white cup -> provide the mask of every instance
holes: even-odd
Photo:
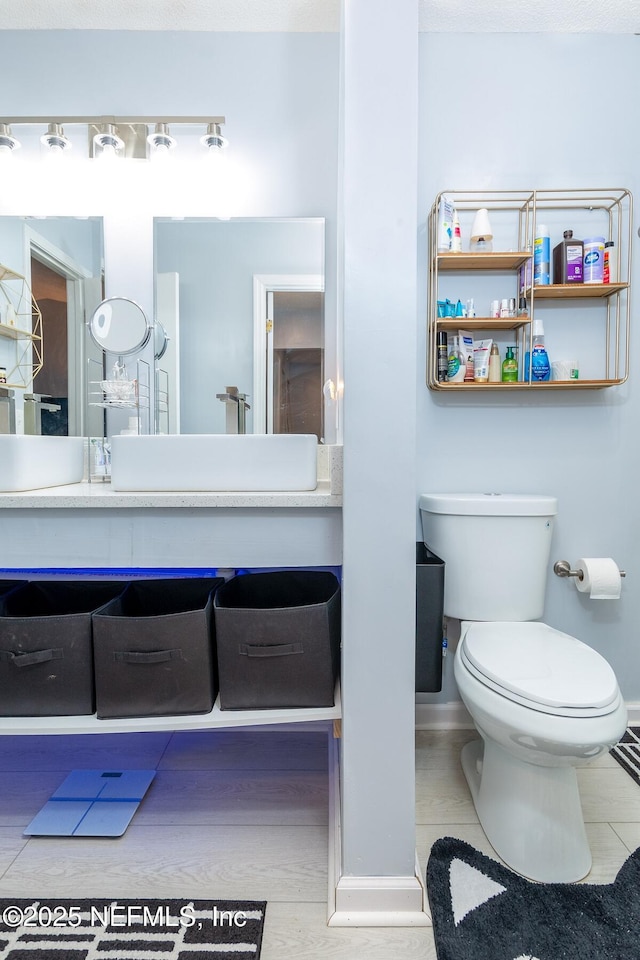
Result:
[[[552,379],[556,381],[575,380],[579,379],[579,368],[577,360],[559,360],[551,362],[552,374]]]

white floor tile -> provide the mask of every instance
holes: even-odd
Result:
[[[208,899],[267,899],[268,903],[262,960],[421,960],[436,960],[430,928],[364,929],[327,927],[327,736],[324,731],[238,730],[61,737],[0,737],[0,896],[118,897],[189,896]],[[21,831],[71,769],[86,768],[158,768],[157,776],[126,834],[120,839],[24,838]],[[416,844],[423,878],[432,843],[441,836],[457,836],[498,860],[478,822],[459,761],[461,746],[478,735],[472,730],[416,732]],[[629,853],[640,846],[640,787],[607,755],[577,773],[594,865],[585,882],[610,883]]]

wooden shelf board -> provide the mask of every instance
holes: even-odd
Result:
[[[628,283],[592,284],[586,284],[572,283],[574,284],[537,286],[533,287],[533,300],[546,299],[606,298],[630,287]],[[532,295],[531,287],[526,291],[527,299]]]
[[[481,383],[470,381],[459,383],[438,383],[432,386],[432,389],[450,391],[489,390],[532,390],[536,391],[554,389],[599,389],[624,383],[624,379],[578,379],[580,380],[550,381],[531,383],[523,381],[513,382]]]
[[[437,263],[439,270],[513,270],[532,258],[532,254],[527,251],[506,251],[502,252],[472,253],[441,253],[437,255]]]
[[[10,325],[0,323],[0,337],[17,340],[19,339],[40,340],[40,338],[29,331]]]
[[[459,329],[475,330],[482,329],[511,330],[517,329],[530,323],[530,317],[510,317],[506,318],[484,317],[476,317],[472,318],[466,317],[449,317],[445,318],[437,318],[436,323],[437,327],[444,330]]]

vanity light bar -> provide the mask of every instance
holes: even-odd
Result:
[[[71,140],[64,134],[63,125],[87,125],[89,141],[89,154],[92,158],[105,150],[136,159],[143,159],[149,156],[150,151],[171,149],[177,142],[169,131],[169,126],[204,126],[207,132],[199,140],[209,149],[221,149],[229,144],[221,132],[221,127],[225,122],[225,116],[166,116],[162,117],[136,116],[123,117],[107,116],[92,117],[82,116],[56,116],[54,121],[49,117],[7,117],[0,120],[0,149],[10,152],[21,145],[12,128],[21,125],[47,125],[47,131],[41,138],[41,142],[53,150],[60,151],[71,147]]]

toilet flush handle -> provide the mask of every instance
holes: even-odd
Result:
[[[581,569],[575,570],[571,570],[569,561],[563,560],[559,560],[554,563],[553,570],[556,575],[563,578],[570,577],[575,577],[581,581],[583,580],[584,574]],[[625,577],[626,575],[625,571],[621,570],[619,572],[620,577]]]

